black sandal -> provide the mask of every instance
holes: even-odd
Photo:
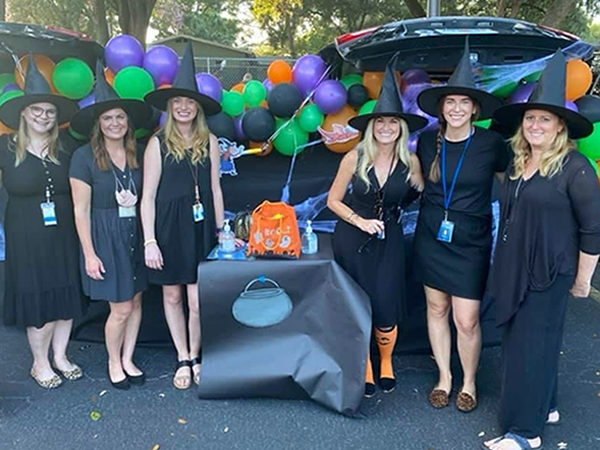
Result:
[[[186,390],[190,388],[192,381],[192,374],[184,376],[177,376],[177,372],[184,367],[188,367],[192,373],[191,360],[182,360],[177,362],[175,373],[173,380],[173,385],[176,389],[181,390]],[[175,381],[179,379],[183,379],[186,380],[186,385],[182,386],[178,385]],[[187,380],[190,380],[188,385]]]
[[[202,356],[200,352],[200,356],[193,358],[190,362],[190,366],[192,370],[192,379],[194,383],[194,384],[199,385],[200,377],[200,370],[197,375],[194,372],[193,368],[197,365],[201,365],[202,363]]]

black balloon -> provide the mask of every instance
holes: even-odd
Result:
[[[593,123],[600,122],[600,97],[592,95],[586,95],[574,101],[577,106],[580,114],[587,118],[587,119]]]
[[[207,124],[211,132],[218,137],[222,137],[227,139],[231,141],[236,141],[236,132],[235,125],[233,119],[224,112],[217,113],[218,114],[206,117]]]
[[[359,108],[369,100],[368,90],[361,84],[353,84],[348,90],[348,104],[354,107]]]
[[[293,85],[286,83],[281,83],[274,86],[269,93],[267,101],[268,103],[269,109],[274,116],[286,118],[291,117],[300,106],[302,102],[302,98],[298,89]]]
[[[244,115],[242,122],[242,128],[246,136],[250,141],[257,142],[264,142],[275,132],[275,120],[272,114],[266,108],[260,107],[256,107],[248,110]]]

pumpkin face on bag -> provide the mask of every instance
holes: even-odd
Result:
[[[248,256],[261,257],[270,257],[296,259],[300,257],[301,246],[300,235],[297,223],[295,212],[293,207],[281,202],[273,202],[265,201],[253,211],[248,250]]]

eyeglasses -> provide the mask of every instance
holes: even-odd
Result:
[[[45,115],[47,119],[52,119],[56,118],[57,114],[57,109],[54,108],[46,109],[36,106],[30,106],[29,109],[32,115],[37,118],[42,117],[40,116]]]

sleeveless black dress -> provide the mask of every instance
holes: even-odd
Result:
[[[407,179],[408,169],[400,160],[382,187],[379,184],[372,168],[368,173],[371,186],[367,186],[358,176],[354,175],[352,182],[352,189],[346,199],[347,203],[357,214],[365,219],[377,219],[377,210],[382,202],[385,227],[385,239],[378,239],[376,235],[369,235],[358,228],[342,220],[338,220],[333,237],[333,247],[335,259],[369,296],[372,304],[374,327],[385,328],[396,325],[406,316],[405,265],[404,238],[401,223],[401,207],[407,205],[419,195],[409,184]]]
[[[197,274],[198,264],[205,259],[217,242],[214,206],[211,185],[211,162],[209,156],[194,166],[188,158],[178,161],[167,153],[163,135],[158,135],[162,159],[162,172],[156,196],[155,235],[162,253],[164,265],[162,270],[149,270],[149,281],[153,284],[164,285],[193,284],[197,282]],[[195,199],[195,187],[194,171],[197,175],[201,201],[204,208],[204,221],[194,223],[193,206]]]

